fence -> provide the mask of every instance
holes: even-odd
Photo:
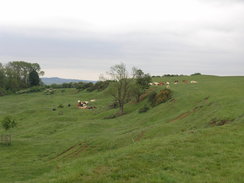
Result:
[[[0,143],[3,144],[10,145],[11,143],[11,135],[1,135],[0,138],[1,136],[0,141]]]

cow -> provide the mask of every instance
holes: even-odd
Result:
[[[164,85],[164,82],[160,82],[159,85],[162,86]]]
[[[182,80],[183,83],[188,84],[190,82],[187,80]]]
[[[159,85],[159,82],[153,82],[154,85],[157,86]]]
[[[193,80],[191,81],[190,82],[190,83],[195,84],[199,82]]]
[[[175,79],[174,84],[178,84],[178,80],[176,80]]]

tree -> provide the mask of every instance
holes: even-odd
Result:
[[[34,71],[37,73],[34,73],[41,76],[45,74],[43,73],[45,72],[41,71],[40,65],[37,63],[31,63],[23,61],[14,61],[10,62],[5,65],[2,65],[0,62],[0,90],[1,92],[0,93],[4,93],[15,92],[21,89],[24,89],[29,87],[30,86],[29,77],[30,73]],[[33,83],[36,84],[36,82]]]
[[[149,83],[152,82],[152,79],[150,75],[148,74],[144,74],[144,72],[140,69],[136,69],[138,68],[133,67],[133,73],[134,83],[131,89],[131,93],[133,97],[134,96],[136,100],[136,102],[139,102],[140,98],[140,96],[144,93],[147,88],[149,88]]]
[[[28,77],[29,84],[31,87],[34,86],[36,86],[40,84],[40,79],[38,73],[34,70],[32,70],[29,74],[29,79]]]
[[[0,96],[4,94],[5,86],[6,81],[5,72],[3,65],[0,63]]]
[[[111,94],[114,98],[117,103],[118,103],[120,111],[120,115],[124,113],[124,105],[128,102],[129,96],[129,90],[131,85],[131,79],[129,78],[129,74],[126,68],[125,64],[121,63],[122,64],[115,65],[110,68],[110,72],[108,73],[111,77],[114,82],[111,82],[110,91]]]
[[[149,88],[149,83],[152,82],[152,79],[150,75],[149,74],[145,74],[141,69],[138,69],[134,67],[133,70],[133,77],[134,77],[136,81],[136,85],[137,84],[144,90],[148,88]]]

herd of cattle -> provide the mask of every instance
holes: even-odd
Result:
[[[166,85],[166,88],[170,88],[170,82],[166,81],[168,82],[153,82],[148,84],[151,86],[161,86]],[[193,81],[186,80],[182,80],[182,83],[187,84],[191,83],[194,84],[199,83],[197,81],[191,80]],[[172,83],[175,84],[179,84],[179,80],[176,80]]]
[[[77,107],[81,109],[94,109],[97,107],[93,106],[88,106],[89,102],[87,101],[82,101],[78,100]],[[91,100],[90,101],[90,102],[94,102],[97,100],[93,99]]]
[[[95,102],[97,100],[93,99],[89,101],[82,101],[78,100],[77,103],[77,107],[81,109],[94,109],[97,107],[93,106],[89,106],[87,105],[91,102]],[[168,82],[153,82],[148,84],[151,86],[161,86],[166,85],[166,88],[170,88],[170,82],[166,81]],[[186,80],[182,80],[182,83],[187,84],[191,83],[194,84],[198,83],[197,81],[191,80],[193,81]],[[175,84],[179,84],[179,80],[176,80],[172,83]]]

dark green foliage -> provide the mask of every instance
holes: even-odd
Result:
[[[101,91],[105,89],[109,86],[110,81],[108,80],[104,81],[100,81],[96,82],[94,86],[95,86],[96,90]]]
[[[88,89],[87,87],[87,91],[91,92],[95,90],[96,90],[96,89],[95,85],[90,86]]]
[[[152,106],[155,105],[156,97],[157,94],[156,91],[153,91],[149,93],[148,96],[148,100],[149,102]]]
[[[149,83],[152,82],[152,78],[149,74],[145,74],[141,69],[135,69],[134,73],[135,81],[136,79],[136,84],[144,90],[145,89],[149,88]]]
[[[3,96],[7,94],[7,92],[4,88],[0,88],[0,96]]]
[[[31,93],[43,91],[45,88],[44,86],[36,86],[26,89],[17,91],[16,94],[18,94]]]
[[[65,83],[61,84],[62,88],[74,88],[74,83],[70,82],[71,83]]]
[[[7,131],[8,130],[11,128],[13,128],[17,125],[16,124],[15,120],[11,119],[12,118],[8,116],[4,118],[1,123],[3,128]]]
[[[62,104],[60,104],[56,107],[60,108],[64,108],[64,105]]]
[[[191,76],[200,75],[202,74],[200,73],[195,73],[191,74]]]
[[[113,103],[109,105],[110,110],[111,109],[114,109],[119,107],[119,105],[117,101],[114,101]]]
[[[167,89],[164,89],[162,90],[158,93],[157,93],[154,91],[151,92],[148,96],[148,100],[152,106],[155,106],[165,102],[169,100],[170,98],[171,100],[172,94],[171,90]]]
[[[36,86],[40,84],[40,79],[38,73],[34,70],[32,70],[29,74],[29,84],[32,88],[32,86]]]
[[[172,94],[171,90],[167,89],[164,89],[160,91],[156,96],[154,105],[158,105],[167,101],[170,99],[171,99],[172,95]]]
[[[147,112],[149,109],[150,108],[146,105],[145,105],[141,108],[140,108],[138,112],[141,113]]]
[[[40,71],[40,67],[39,64],[35,63],[30,63],[22,61],[12,61],[14,62],[10,62],[5,65],[0,64],[0,87],[7,91],[5,94],[18,91],[19,90],[28,88],[30,86],[35,86],[40,84],[39,75],[43,75],[45,73],[42,71]]]

